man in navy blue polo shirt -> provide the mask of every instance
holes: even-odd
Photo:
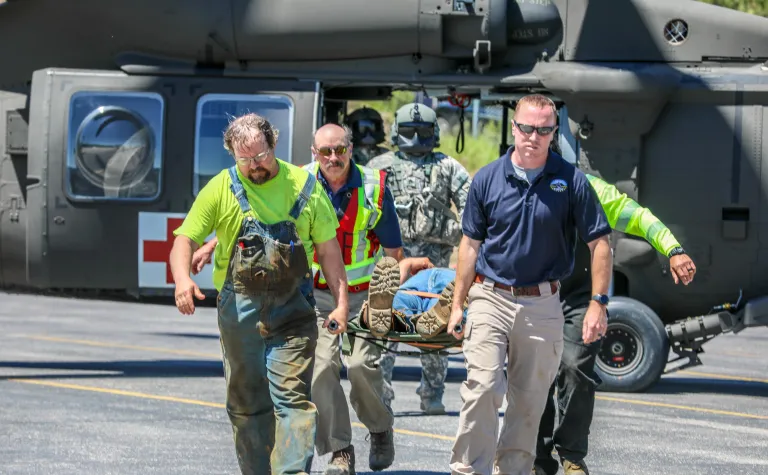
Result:
[[[462,402],[457,436],[449,465],[453,473],[530,475],[535,457],[537,431],[550,386],[556,375],[562,354],[564,317],[559,296],[559,281],[572,273],[576,241],[580,236],[590,247],[592,264],[592,300],[584,320],[583,339],[587,344],[602,337],[607,327],[606,304],[612,266],[612,259],[608,238],[611,228],[600,203],[585,175],[549,148],[556,127],[556,110],[553,102],[542,95],[531,95],[519,100],[512,123],[515,144],[507,153],[478,171],[472,183],[462,221],[463,237],[459,247],[456,284],[448,330],[457,338],[463,338],[463,352],[466,360],[467,378],[461,389]],[[497,439],[499,409],[506,393],[508,403],[501,432]],[[455,327],[463,318],[462,302],[469,298],[464,331],[458,333]],[[506,356],[508,360],[506,385],[503,370]]]

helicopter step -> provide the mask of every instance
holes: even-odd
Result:
[[[741,305],[741,295],[735,304],[729,303],[715,307],[707,314],[680,320],[664,325],[659,317],[646,305],[636,300],[621,296],[614,297],[608,307],[608,328],[597,357],[595,369],[602,382],[597,390],[613,392],[642,392],[654,385],[662,375],[703,364],[699,357],[703,351],[703,344],[723,333],[738,333],[748,327],[768,326],[768,296],[757,297]],[[670,350],[677,356],[669,360]]]

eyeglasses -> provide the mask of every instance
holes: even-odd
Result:
[[[333,152],[336,156],[340,156],[346,153],[348,149],[347,146],[339,145],[335,147],[324,147],[316,148],[317,153],[325,157],[329,157]]]
[[[422,138],[430,138],[434,136],[434,127],[431,123],[426,125],[399,125],[397,129],[397,134],[409,139],[413,138],[417,134]]]
[[[536,131],[538,135],[545,136],[551,134],[558,126],[550,126],[536,127],[531,125],[521,124],[513,120],[513,124],[521,131],[526,134],[531,134]]]
[[[269,154],[270,150],[267,150],[261,153],[260,153],[253,157],[248,158],[246,157],[236,157],[235,159],[238,164],[243,165],[247,165],[253,162],[258,163],[264,160]]]

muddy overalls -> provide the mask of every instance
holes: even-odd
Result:
[[[314,451],[317,411],[310,398],[310,388],[318,330],[312,292],[312,281],[306,253],[294,223],[306,205],[317,179],[310,174],[289,214],[292,219],[269,225],[258,221],[253,214],[235,166],[229,169],[231,188],[245,217],[231,255],[226,278],[217,300],[218,318],[226,384],[226,407],[232,424],[238,461],[243,474],[262,475],[304,474],[310,472]]]

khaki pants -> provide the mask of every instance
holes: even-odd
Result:
[[[510,292],[495,288],[489,279],[480,284],[473,284],[468,295],[467,325],[464,337],[463,352],[466,360],[467,378],[460,390],[462,401],[457,438],[453,446],[450,466],[452,474],[491,474],[530,475],[535,457],[538,427],[550,386],[554,380],[559,365],[563,347],[563,315],[558,292],[553,295],[548,283],[540,284],[541,297],[516,297]],[[506,393],[508,403],[501,432],[497,442],[498,414]],[[506,382],[504,374],[504,357],[508,358]]]
[[[317,324],[319,328],[312,385],[312,401],[317,406],[318,416],[317,433],[315,445],[318,454],[322,455],[344,449],[351,444],[352,434],[349,410],[340,380],[341,360],[340,336],[330,334],[326,328],[322,328],[323,322],[335,307],[335,302],[331,293],[327,290],[315,289]],[[394,419],[391,408],[384,402],[384,379],[378,364],[381,354],[381,349],[361,338],[354,338],[354,344],[351,355],[345,359],[348,379],[351,385],[350,402],[357,416],[371,433],[385,432],[393,427]],[[368,292],[349,293],[350,320],[358,314],[363,303],[368,296]]]

